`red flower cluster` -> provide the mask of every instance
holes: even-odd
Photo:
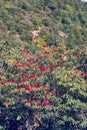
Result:
[[[49,99],[46,97],[45,96],[44,101],[47,101]]]
[[[56,96],[56,94],[54,93],[52,93],[52,96]]]
[[[3,85],[7,82],[2,81],[1,80],[0,85]]]
[[[22,77],[24,78],[28,78],[30,77],[26,74]]]
[[[55,67],[56,66],[52,65],[51,64],[50,69],[55,69]]]
[[[40,121],[36,119],[34,122],[34,124],[38,124],[39,126],[40,122]]]
[[[12,80],[13,83],[17,83],[17,80]]]
[[[22,77],[25,78],[29,79],[36,78],[36,74],[31,74],[30,76],[26,74]]]
[[[41,86],[35,83],[33,85],[34,88],[39,88],[37,89],[41,88]]]
[[[33,102],[31,99],[28,99],[27,102],[29,104]]]
[[[43,72],[47,69],[46,68],[45,66],[41,66],[40,68],[39,66],[39,70],[42,72]]]
[[[46,55],[48,55],[52,52],[47,51],[42,52]]]
[[[36,41],[35,43],[36,45],[40,43]]]
[[[33,63],[33,61],[34,60],[31,59],[27,60],[28,62]]]
[[[87,72],[82,71],[81,74],[83,76],[87,77]]]
[[[67,52],[70,48],[68,47],[66,47]]]
[[[23,67],[23,64],[19,63],[18,62],[17,67]]]
[[[27,50],[24,49],[20,51],[23,53],[27,53],[26,54],[30,53],[30,50],[29,49]]]
[[[28,77],[31,78],[36,78],[36,74],[32,74]]]
[[[42,44],[42,47],[47,48],[48,46],[46,44]]]
[[[18,77],[21,77],[23,75],[20,73],[19,72]]]
[[[7,81],[2,81],[1,80],[0,85],[5,85],[9,83],[17,83],[17,81],[15,80],[9,80]]]
[[[60,51],[58,49],[54,49],[53,52],[56,53]]]
[[[47,95],[51,94],[51,92],[47,90],[46,93]]]
[[[67,61],[68,60],[66,56],[62,57],[59,59],[62,61]]]
[[[85,76],[85,72],[83,70],[81,73],[82,76]]]
[[[49,108],[50,107],[52,106],[47,102],[44,101],[42,104],[44,106]]]
[[[20,83],[24,83],[26,81],[22,79],[18,82]]]
[[[31,90],[31,86],[25,86],[25,90],[30,91]]]

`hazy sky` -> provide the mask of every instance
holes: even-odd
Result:
[[[86,2],[87,2],[87,0],[81,0]]]

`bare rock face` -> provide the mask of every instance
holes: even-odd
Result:
[[[62,31],[58,31],[59,35],[62,37],[66,37],[68,35]]]
[[[37,38],[35,37],[39,36],[40,30],[35,30],[31,31],[31,32],[33,36],[33,38]]]

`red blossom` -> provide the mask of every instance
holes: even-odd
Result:
[[[13,83],[17,83],[17,80],[12,80]]]
[[[50,69],[55,69],[55,67],[56,66],[52,65],[51,64]]]
[[[40,124],[40,121],[36,119],[34,122],[34,124]]]
[[[62,61],[64,61],[64,59],[62,58],[59,59]]]
[[[26,50],[22,49],[24,50],[21,50],[22,53],[26,52]]]
[[[71,48],[67,47],[66,46],[66,50],[69,50]]]
[[[35,43],[36,45],[40,43],[36,41]]]
[[[31,59],[27,60],[28,62],[33,63],[33,61],[34,60]]]
[[[56,53],[60,51],[58,49],[54,49],[53,52]]]
[[[31,78],[36,78],[36,74],[32,74],[28,77]]]
[[[31,91],[29,90],[31,90],[31,86],[25,86],[25,90]]]
[[[4,85],[5,83],[6,82],[2,81],[1,80],[0,85]]]
[[[41,88],[41,86],[35,83],[34,83],[33,87],[36,88]]]
[[[26,74],[22,77],[24,78],[28,78],[30,77]]]
[[[54,93],[52,93],[52,96],[56,96],[56,94]]]
[[[47,69],[46,68],[45,66],[41,66],[40,68],[39,66],[39,70],[42,72],[43,72]]]
[[[47,55],[48,55],[52,52],[47,51],[42,52]]]
[[[51,92],[47,90],[46,93],[47,95],[51,94]]]
[[[29,49],[27,50],[24,49],[20,51],[23,53],[28,53],[26,54],[30,53],[30,50]]]
[[[29,100],[28,98],[27,103],[29,103],[29,104],[33,102],[30,98]]]
[[[49,108],[50,107],[52,106],[47,102],[44,101],[42,104],[44,106]]]
[[[49,99],[46,97],[43,99],[46,101]]]
[[[20,73],[19,72],[18,77],[21,77],[23,75]]]
[[[36,40],[36,37],[33,37],[33,41]]]
[[[48,46],[46,44],[42,44],[42,47],[47,48]]]
[[[17,67],[23,67],[23,64],[19,63],[18,65],[17,63]]]
[[[67,61],[68,60],[66,56],[62,57],[59,59],[62,61]]]
[[[83,70],[81,73],[82,76],[85,76],[85,72]]]
[[[30,52],[29,48],[27,51],[26,49],[26,53],[30,53]]]
[[[22,79],[18,82],[21,83],[25,82],[26,81]]]

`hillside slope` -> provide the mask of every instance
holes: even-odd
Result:
[[[0,0],[0,129],[3,130],[60,130],[87,130],[87,3],[85,3],[80,0]]]

